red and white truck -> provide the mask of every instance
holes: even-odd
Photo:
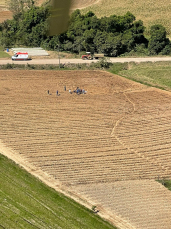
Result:
[[[28,60],[29,58],[29,57],[27,52],[23,53],[22,52],[18,52],[13,55],[15,56],[12,56],[12,60]]]

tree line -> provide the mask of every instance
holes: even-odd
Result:
[[[150,35],[148,39],[144,36],[145,28],[141,20],[137,21],[134,15],[129,12],[122,16],[112,15],[109,17],[103,17],[99,18],[91,11],[83,15],[80,10],[76,10],[71,14],[69,24],[68,30],[64,33],[57,36],[48,36],[48,21],[51,10],[49,3],[47,2],[40,7],[36,6],[34,0],[8,0],[13,14],[13,20],[7,20],[0,24],[0,42],[3,47],[10,47],[20,45],[32,47],[36,47],[40,46],[48,50],[55,50],[60,46],[60,51],[68,51],[73,53],[77,53],[84,51],[103,53],[109,56],[119,56],[133,51],[143,53],[147,55],[157,55],[155,54],[167,55],[171,53],[171,44],[169,40],[166,36],[166,29],[160,24],[151,26],[150,31]]]

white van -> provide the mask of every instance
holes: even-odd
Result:
[[[17,53],[14,54],[16,55],[12,56],[12,60],[28,60],[28,58],[29,60],[28,53],[17,52]]]

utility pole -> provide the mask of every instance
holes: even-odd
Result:
[[[59,65],[59,70],[60,68],[60,56],[59,52],[60,48],[60,42],[58,45],[58,53]]]
[[[80,50],[81,46],[80,48],[80,42],[79,45],[79,58],[80,56]]]

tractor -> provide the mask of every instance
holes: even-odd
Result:
[[[86,55],[82,55],[82,59],[84,60],[88,60],[97,59],[104,58],[104,54],[100,53],[102,54],[95,53],[93,56],[90,52],[86,52]]]
[[[86,54],[81,56],[83,57],[81,58],[84,60],[88,60],[86,59],[91,60],[93,59],[93,57],[90,52],[86,52]]]

